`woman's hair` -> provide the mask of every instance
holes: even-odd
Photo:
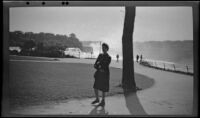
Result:
[[[109,48],[108,44],[104,43],[103,42],[102,47],[105,47],[108,51],[109,49]]]

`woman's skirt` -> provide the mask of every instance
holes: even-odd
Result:
[[[95,89],[96,89],[100,90],[104,92],[108,92],[109,90],[109,72],[104,72],[96,71],[94,76],[95,80],[93,87]]]

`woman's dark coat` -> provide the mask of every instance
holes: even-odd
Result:
[[[94,75],[95,80],[93,88],[96,89],[100,90],[104,92],[108,92],[109,90],[109,80],[110,78],[109,65],[111,61],[111,57],[107,54],[100,54],[97,59],[94,65],[94,68],[97,69],[97,70]]]

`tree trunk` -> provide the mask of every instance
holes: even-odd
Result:
[[[125,7],[125,15],[124,26],[122,39],[123,57],[123,68],[122,83],[122,87],[125,89],[131,89],[136,90],[136,85],[134,75],[134,71],[133,54],[133,33],[135,17],[135,7]]]

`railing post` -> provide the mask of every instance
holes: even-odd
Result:
[[[173,64],[174,68],[174,71],[176,71],[175,64]]]
[[[163,63],[164,65],[164,71],[165,69],[165,63]]]
[[[186,64],[187,74],[189,71],[189,69],[187,65]]]

